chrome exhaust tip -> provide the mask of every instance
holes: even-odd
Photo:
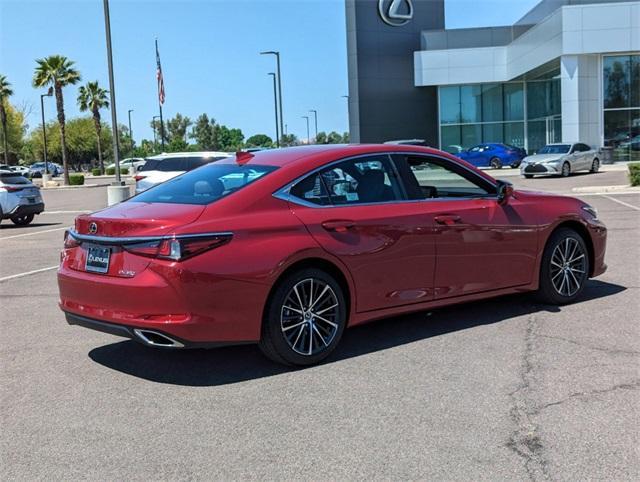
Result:
[[[185,345],[161,333],[152,330],[142,329],[134,329],[133,332],[137,337],[140,340],[146,345],[155,347],[172,348],[183,348]]]

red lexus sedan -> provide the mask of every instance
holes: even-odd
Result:
[[[66,233],[59,272],[60,305],[69,323],[135,339],[148,346],[172,348],[212,347],[226,344],[255,343],[274,361],[294,365],[309,365],[321,361],[335,349],[346,327],[389,316],[518,292],[535,291],[546,303],[570,303],[579,297],[588,279],[604,272],[606,230],[593,208],[579,200],[563,196],[514,190],[510,184],[498,181],[450,154],[423,147],[404,145],[353,145],[345,146],[312,146],[244,153],[206,165],[157,186],[122,203],[76,219],[75,227]]]

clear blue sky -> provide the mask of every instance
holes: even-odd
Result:
[[[194,119],[203,112],[228,126],[241,128],[247,137],[260,132],[274,137],[272,83],[266,73],[275,69],[273,56],[258,56],[260,50],[278,50],[282,52],[283,108],[288,130],[302,138],[306,136],[305,116],[311,108],[319,111],[319,130],[344,132],[348,129],[346,100],[340,97],[347,93],[346,38],[343,0],[208,0],[137,1],[111,0],[111,15],[118,121],[127,124],[127,109],[133,109],[132,122],[135,139],[152,138],[149,122],[157,113],[154,38],[158,36],[166,88],[165,119],[179,112]],[[62,54],[75,61],[84,81],[97,80],[108,89],[108,82],[102,0],[56,1],[0,0],[0,73],[6,75],[14,87],[13,103],[29,103],[33,110],[27,121],[33,129],[40,121],[39,92],[30,86],[36,59],[52,54]],[[446,0],[446,28],[511,24],[536,4],[538,0]],[[77,86],[64,90],[67,117],[79,115],[76,105]],[[55,117],[54,101],[45,100],[48,120]]]

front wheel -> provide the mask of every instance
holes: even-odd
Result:
[[[312,268],[293,273],[279,282],[269,301],[263,322],[262,334],[259,347],[267,357],[279,363],[298,366],[306,366],[315,364],[326,358],[335,348],[340,340],[347,321],[347,308],[343,290],[334,278],[324,271]]]
[[[561,228],[552,234],[548,241],[543,254],[540,277],[538,296],[543,302],[551,304],[565,304],[573,302],[583,291],[589,272],[589,260],[587,248],[584,239],[575,231],[568,228]]]
[[[530,174],[524,174],[524,178],[528,179],[532,179],[534,176]]]
[[[571,169],[570,164],[567,162],[566,162],[562,165],[561,172],[561,176],[563,177],[567,177],[570,175]]]
[[[598,158],[595,158],[592,163],[592,165],[590,171],[592,173],[597,173],[599,170],[600,162]]]
[[[31,223],[34,219],[34,215],[32,214],[27,214],[29,215],[16,216],[12,217],[11,220],[14,224],[21,226],[27,225]]]
[[[490,164],[491,168],[496,169],[501,169],[502,167],[502,163],[499,158],[495,157],[490,160]]]

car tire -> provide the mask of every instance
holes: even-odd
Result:
[[[503,168],[502,163],[499,158],[495,157],[490,159],[490,167],[494,169],[499,169]]]
[[[598,158],[594,158],[590,171],[592,173],[596,173],[599,171],[600,163],[599,159]]]
[[[534,176],[531,174],[524,174],[524,178],[528,179],[532,179]]]
[[[561,176],[563,177],[567,177],[570,175],[571,171],[571,167],[569,163],[568,162],[564,162],[561,169]]]
[[[547,242],[542,258],[540,272],[539,288],[537,294],[537,298],[544,303],[548,304],[561,305],[573,302],[583,291],[590,272],[589,256],[586,244],[582,236],[572,229],[568,228],[560,228],[553,233]]]
[[[347,323],[348,312],[344,292],[339,283],[325,271],[313,268],[309,268],[291,273],[278,282],[266,306],[259,346],[264,355],[277,363],[294,366],[307,366],[319,363],[332,353],[339,342]],[[309,311],[310,306],[315,309]]]
[[[29,224],[33,221],[34,217],[34,214],[30,214],[26,215],[20,216],[15,216],[11,218],[11,221],[15,224],[20,226],[24,226]]]

